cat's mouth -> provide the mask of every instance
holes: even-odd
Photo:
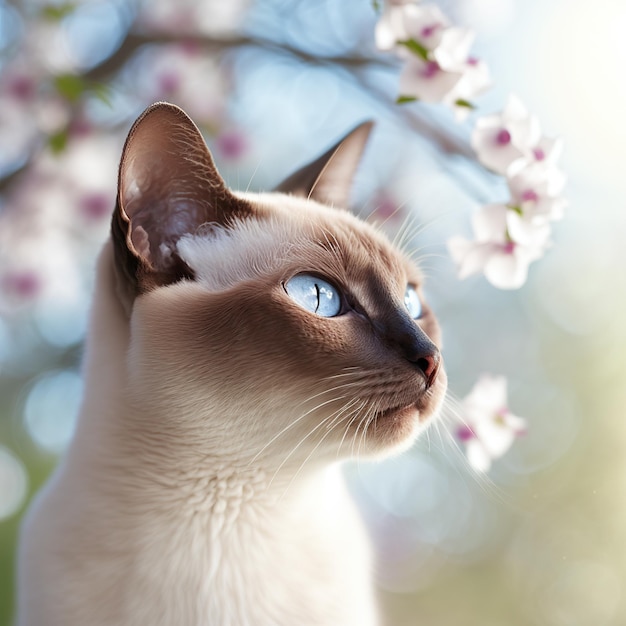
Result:
[[[410,413],[417,412],[419,407],[414,403],[407,405],[401,405],[388,408],[377,413],[376,419],[382,420],[391,418],[400,419],[406,416]]]

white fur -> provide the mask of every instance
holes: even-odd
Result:
[[[271,232],[256,219],[251,218],[240,222],[236,228],[229,229],[215,225],[204,229],[197,235],[185,235],[177,242],[177,250],[182,259],[195,271],[197,280],[201,281],[205,287],[211,291],[221,291],[244,281],[253,279],[259,275],[271,275],[272,271],[281,266],[281,258],[275,254],[277,240],[287,240],[291,232],[286,228],[281,229],[281,224],[274,224]]]
[[[237,192],[237,196],[261,207],[275,196],[278,200],[272,204],[272,217],[248,217],[237,222],[236,228],[210,224],[203,225],[196,234],[186,234],[177,241],[177,251],[182,259],[195,271],[196,279],[211,291],[219,291],[248,280],[253,280],[260,276],[270,276],[279,268],[283,266],[286,259],[297,257],[302,247],[301,243],[310,240],[305,235],[317,224],[310,216],[315,215],[320,223],[324,218],[330,221],[336,221],[337,210],[301,198],[285,196],[281,194],[258,194]],[[342,219],[358,223],[354,217],[345,212]],[[294,224],[298,224],[298,230],[294,229]]]

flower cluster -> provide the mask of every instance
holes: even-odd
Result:
[[[232,89],[229,69],[187,34],[231,32],[243,17],[248,0],[238,0],[220,13],[225,20],[216,20],[217,0],[204,3],[201,8],[186,0],[175,11],[164,1],[148,3],[141,0],[137,20],[120,35],[153,41],[141,46],[121,63],[83,58],[71,35],[81,31],[67,26],[92,19],[88,1],[41,7],[26,3],[12,14],[19,23],[28,24],[28,28],[16,28],[8,57],[0,69],[0,167],[1,199],[7,208],[0,217],[0,314],[15,316],[48,300],[60,301],[62,291],[68,302],[77,300],[69,291],[89,279],[79,279],[77,268],[90,265],[72,261],[72,257],[84,258],[86,247],[104,236],[115,199],[115,177],[124,128],[137,111],[154,101],[169,100],[183,106],[213,142],[214,153],[223,161],[237,162],[246,155],[250,143],[231,117],[227,101]],[[211,29],[198,18],[205,11],[214,16]]]
[[[476,471],[485,472],[489,470],[493,461],[506,453],[517,437],[525,433],[526,423],[524,419],[512,414],[507,405],[507,384],[505,378],[483,375],[462,403],[462,422],[458,427],[456,433],[458,439],[465,445],[468,462]]]
[[[201,2],[194,0],[178,0],[174,2],[167,0],[140,0],[138,7],[138,25],[140,29],[148,32],[167,33],[177,35],[203,34],[212,35],[222,35],[234,32],[239,28],[249,4],[249,0],[230,0],[226,3],[222,0],[205,0]]]
[[[551,222],[562,218],[566,203],[562,195],[566,177],[556,164],[562,149],[562,140],[543,137],[538,119],[529,113],[517,97],[511,95],[502,113],[478,119],[472,135],[472,145],[480,162],[493,171],[506,177],[510,195],[509,202],[486,205],[473,216],[474,242],[461,237],[454,237],[448,241],[449,252],[458,266],[460,279],[481,271],[494,286],[504,289],[517,289],[526,282],[529,264],[542,256],[550,244]]]
[[[504,289],[518,288],[526,282],[530,263],[542,256],[550,244],[551,222],[562,217],[565,204],[562,193],[566,178],[556,165],[562,148],[561,140],[543,137],[537,117],[531,115],[516,97],[511,95],[502,114],[478,118],[472,136],[472,145],[481,164],[506,178],[510,195],[508,202],[487,204],[472,216],[474,241],[455,236],[448,241],[449,252],[458,266],[460,279],[481,271],[494,286]],[[394,50],[405,62],[400,78],[398,103],[417,101],[446,104],[454,109],[458,119],[463,119],[473,107],[471,100],[490,85],[489,73],[485,64],[469,54],[474,37],[470,30],[453,26],[442,12],[434,5],[418,5],[418,0],[387,0],[377,25],[375,34],[377,47],[384,51]],[[525,427],[525,421],[511,414],[506,405],[506,378],[483,376],[463,403],[463,421],[455,434],[465,445],[469,462],[477,471],[488,471],[493,459],[502,456]]]
[[[448,104],[454,109],[458,119],[463,119],[473,107],[471,100],[490,85],[489,73],[486,64],[470,54],[470,49],[474,39],[474,33],[468,29],[451,26],[446,16],[434,5],[418,5],[415,0],[410,1],[394,0],[387,3],[377,24],[375,33],[377,47],[384,51],[395,50],[406,62],[400,77],[398,103],[418,101]]]

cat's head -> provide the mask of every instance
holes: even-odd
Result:
[[[267,463],[302,462],[303,458],[374,456],[407,447],[438,410],[447,386],[439,352],[440,332],[434,315],[423,299],[421,271],[374,228],[344,210],[353,176],[372,125],[362,124],[321,158],[287,179],[274,193],[232,193],[218,174],[201,134],[184,112],[172,105],[160,103],[149,108],[135,123],[126,142],[120,168],[118,200],[112,230],[119,298],[130,320],[130,342],[127,361],[130,401],[145,418],[143,428],[153,428],[164,437],[234,459],[260,459]]]

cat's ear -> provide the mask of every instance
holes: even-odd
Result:
[[[226,225],[234,219],[244,217],[252,211],[250,205],[232,194],[218,173],[201,133],[189,117],[178,107],[165,103],[157,103],[146,109],[131,128],[124,147],[119,170],[117,204],[112,223],[112,235],[120,296],[128,311],[136,296],[154,287],[171,283],[193,274],[176,252],[176,244],[183,235],[196,232],[203,223],[212,222]]]
[[[281,192],[313,199],[328,205],[347,208],[349,202],[350,192],[354,175],[359,164],[374,123],[369,121],[361,124],[355,128],[319,158],[298,170],[282,182],[275,190]]]

